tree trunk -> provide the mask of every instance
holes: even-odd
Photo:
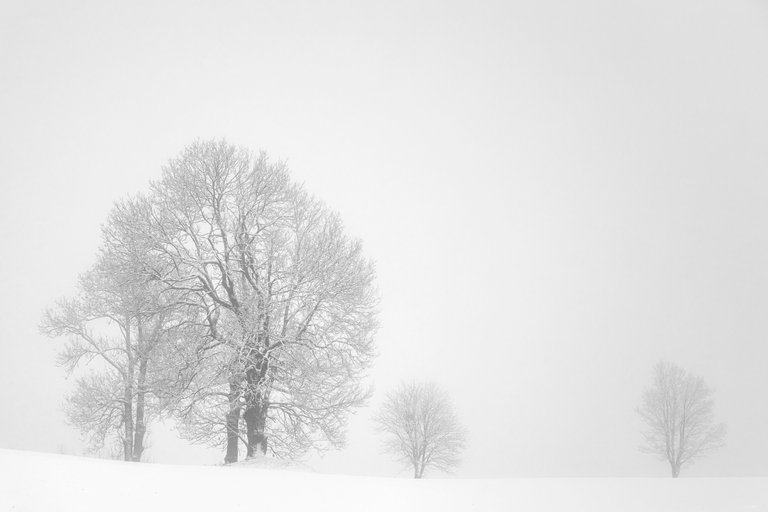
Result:
[[[125,386],[123,399],[124,405],[123,411],[124,433],[123,448],[124,446],[124,461],[132,461],[133,443],[133,428],[132,405],[132,388],[129,384]]]
[[[132,460],[136,462],[140,462],[144,448],[144,439],[146,431],[145,418],[145,398],[146,392],[145,385],[147,369],[147,362],[146,358],[142,358],[139,365],[139,369],[136,404],[136,416]]]
[[[225,462],[227,464],[238,462],[239,426],[241,409],[240,400],[240,386],[234,377],[230,382],[230,390],[228,399],[229,405],[229,411],[226,417],[227,440]]]
[[[131,320],[129,316],[126,316],[125,331],[125,345],[128,363],[127,366],[127,375],[124,375],[125,381],[123,403],[124,441],[123,439],[124,455],[124,461],[131,461],[133,452],[133,413],[132,409],[133,395],[134,363],[132,354],[131,335]]]
[[[263,395],[263,391],[259,389],[261,372],[253,368],[246,373],[247,390],[246,395],[246,406],[244,417],[246,422],[247,444],[247,457],[251,457],[259,453],[266,454],[267,448],[267,441],[265,433],[267,406],[268,405]]]
[[[267,439],[264,431],[266,422],[266,409],[263,405],[257,403],[246,408],[244,415],[247,431],[247,457],[251,457],[259,453],[266,454],[267,448]]]
[[[676,464],[672,463],[670,463],[672,476],[674,478],[678,478],[680,471],[680,466]]]

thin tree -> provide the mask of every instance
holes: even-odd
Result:
[[[78,373],[74,392],[67,398],[66,411],[69,421],[88,437],[91,451],[99,451],[109,439],[115,441],[123,459],[129,461],[140,461],[145,449],[145,439],[148,422],[160,414],[162,408],[154,397],[160,395],[171,382],[159,360],[165,357],[168,343],[178,336],[184,323],[177,308],[178,297],[164,296],[141,269],[144,253],[130,238],[123,224],[128,217],[134,221],[138,218],[134,209],[127,216],[124,203],[112,215],[102,231],[103,241],[97,263],[79,278],[79,294],[73,298],[59,300],[56,306],[45,311],[40,330],[51,336],[68,336],[68,342],[59,354],[59,362],[70,373]]]
[[[386,435],[385,442],[386,451],[396,456],[405,464],[413,468],[414,478],[421,479],[427,468],[449,471],[460,463],[459,452],[466,447],[466,432],[459,422],[453,410],[448,396],[433,383],[413,383],[401,384],[398,389],[388,394],[378,414],[374,419],[378,426],[378,430]]]
[[[645,443],[640,449],[644,452],[657,455],[662,460],[667,461],[670,466],[672,477],[677,479],[682,468],[718,448],[724,446],[726,430],[724,423],[715,423],[713,411],[713,390],[705,384],[702,378],[690,374],[676,365],[666,362],[658,362],[654,368],[652,385],[644,391],[641,406],[636,410],[648,428],[643,432]]]

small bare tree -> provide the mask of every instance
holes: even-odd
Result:
[[[647,453],[655,454],[669,463],[673,478],[677,478],[683,466],[724,445],[726,432],[725,423],[715,424],[713,412],[713,390],[706,385],[702,378],[689,374],[683,369],[671,363],[659,362],[654,369],[654,378],[652,386],[644,391],[641,406],[636,410],[647,426],[647,430],[643,434],[646,443],[641,449]]]
[[[459,452],[466,447],[466,431],[460,424],[452,408],[447,394],[439,389],[434,383],[414,383],[403,384],[396,390],[388,394],[379,413],[375,418],[379,431],[386,434],[385,447],[387,452],[397,456],[404,463],[414,468],[414,478],[421,478],[428,467],[448,471],[459,464]]]
[[[52,337],[67,336],[69,340],[59,354],[59,362],[70,373],[77,372],[78,377],[74,391],[67,399],[66,411],[69,421],[87,435],[91,450],[99,452],[109,441],[126,461],[139,461],[144,453],[147,424],[161,414],[162,406],[158,399],[176,380],[168,373],[163,362],[176,351],[171,344],[183,336],[183,326],[187,323],[178,304],[182,297],[181,293],[163,294],[142,269],[145,249],[132,238],[126,222],[137,220],[140,202],[120,204],[102,230],[103,243],[96,264],[80,278],[78,295],[73,298],[59,300],[55,307],[47,309],[40,324],[42,332]]]

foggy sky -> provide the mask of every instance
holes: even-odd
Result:
[[[312,461],[320,470],[402,476],[399,466],[383,453],[369,417],[386,391],[404,379],[433,380],[448,391],[469,432],[469,447],[456,476],[667,476],[667,465],[639,451],[641,425],[634,411],[656,360],[667,359],[704,378],[715,390],[715,414],[728,424],[727,447],[683,471],[683,476],[768,476],[768,70],[768,5],[764,0],[584,1],[510,2],[4,2],[0,7],[0,302],[0,447],[81,453],[77,434],[65,425],[60,403],[71,384],[54,361],[59,340],[46,339],[36,331],[43,308],[75,290],[77,276],[94,261],[101,224],[117,199],[146,189],[164,163],[197,138],[220,137],[287,161],[293,177],[337,211],[376,264],[382,300],[376,362],[369,376],[377,391],[370,406],[350,419],[348,448]],[[155,428],[147,458],[157,462],[218,462],[223,452],[187,448],[165,429]]]

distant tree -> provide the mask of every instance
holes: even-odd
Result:
[[[404,463],[413,468],[414,478],[421,479],[427,467],[447,471],[460,464],[459,452],[466,447],[466,432],[457,419],[446,393],[442,391],[433,383],[420,383],[414,382],[401,385],[398,389],[388,394],[378,414],[374,419],[378,426],[378,430],[386,435],[385,444],[386,451],[396,456]]]
[[[641,448],[644,452],[657,455],[669,463],[673,477],[677,478],[683,466],[724,445],[726,432],[725,423],[715,424],[713,410],[713,390],[706,385],[702,378],[689,374],[683,369],[671,363],[659,362],[654,369],[653,384],[644,391],[641,406],[636,410],[648,428],[644,433],[645,445]]]

